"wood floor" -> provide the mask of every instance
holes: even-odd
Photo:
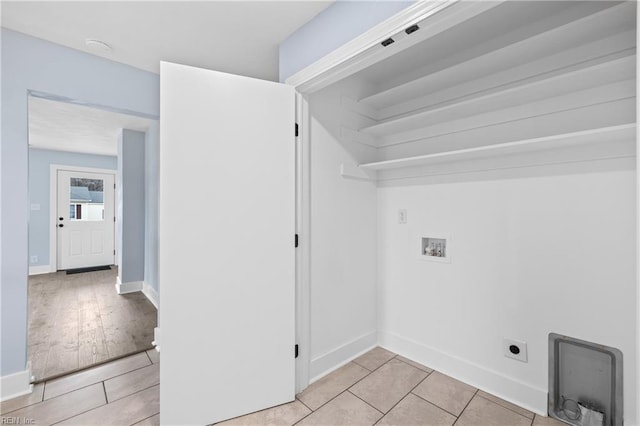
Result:
[[[220,423],[225,426],[300,425],[337,426],[368,425],[388,425],[411,426],[421,425],[466,426],[562,426],[564,423],[531,412],[422,365],[381,348],[375,348],[309,386],[292,402]],[[159,383],[160,356],[154,349],[36,385],[33,393],[0,403],[1,423],[8,424],[20,419],[24,425],[26,419],[37,425],[63,424],[76,425],[154,425],[160,424]]]
[[[157,321],[157,310],[141,292],[118,295],[115,289],[117,269],[68,275],[63,272],[39,275],[29,277],[28,334],[28,357],[31,362],[32,373],[38,381],[150,348]]]

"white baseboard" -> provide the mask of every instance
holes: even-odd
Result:
[[[143,281],[138,281],[132,282],[122,283],[120,278],[118,275],[115,286],[117,294],[125,294],[140,291],[142,291],[143,287]]]
[[[156,290],[147,283],[143,282],[142,292],[147,298],[155,307],[157,309],[159,309],[159,296]]]
[[[154,330],[154,339],[152,342],[153,346],[154,345],[157,352],[160,352],[160,329],[159,327],[155,327]]]
[[[33,385],[30,384],[31,376],[30,365],[28,365],[26,370],[0,377],[0,401],[8,400],[13,398],[31,393],[33,389]]]
[[[46,274],[50,273],[55,272],[55,267],[53,270],[51,265],[39,265],[37,266],[30,266],[29,269],[29,276],[35,275]]]
[[[310,367],[310,383],[314,382],[351,361],[376,346],[378,338],[376,331],[372,331],[353,340],[311,360]]]
[[[379,332],[380,346],[448,375],[461,381],[543,416],[547,416],[547,390],[537,388],[521,381],[472,362],[389,332]]]

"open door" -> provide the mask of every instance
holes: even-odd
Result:
[[[159,314],[161,334],[160,395],[162,424],[209,424],[291,401],[295,399],[295,247],[295,137],[294,132],[295,100],[293,88],[281,84],[169,63],[161,63],[160,217],[159,231],[161,304]]]

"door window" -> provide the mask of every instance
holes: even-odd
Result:
[[[100,221],[104,220],[104,181],[101,179],[94,179],[70,177],[70,212],[69,219],[73,221]]]

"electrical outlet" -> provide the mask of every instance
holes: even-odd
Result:
[[[503,350],[504,356],[524,362],[528,362],[527,351],[527,343],[525,342],[505,338],[503,341]]]
[[[31,256],[30,257],[30,263],[37,263],[38,261],[38,257],[37,255],[33,255]]]
[[[407,210],[405,209],[399,209],[398,212],[398,223],[401,224],[406,224],[407,222]]]

